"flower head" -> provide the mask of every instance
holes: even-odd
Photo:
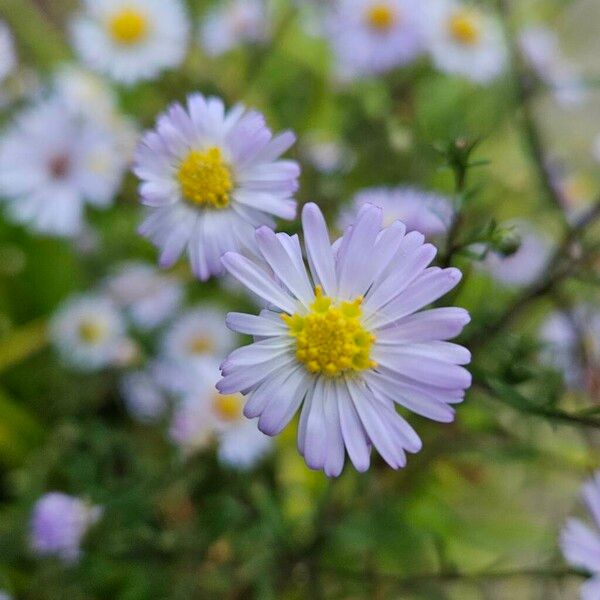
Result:
[[[418,452],[421,441],[407,421],[394,410],[394,402],[435,421],[450,422],[455,415],[451,405],[460,402],[472,379],[462,365],[470,361],[470,353],[462,347],[445,341],[459,334],[469,319],[468,312],[459,308],[438,308],[417,312],[452,289],[460,279],[459,270],[428,267],[437,252],[417,231],[408,233],[400,221],[382,229],[382,210],[365,204],[354,223],[335,244],[331,245],[323,217],[316,204],[307,204],[303,211],[303,228],[310,275],[305,267],[298,237],[274,232],[264,226],[255,232],[262,259],[260,265],[236,253],[227,253],[222,260],[228,271],[271,306],[258,316],[230,312],[227,321],[232,330],[255,336],[255,343],[233,351],[221,366],[223,377],[216,387],[224,394],[241,393],[248,397],[243,412],[248,418],[259,417],[259,428],[268,435],[278,434],[302,406],[297,444],[309,467],[335,477],[343,470],[345,448],[357,470],[369,468],[369,448],[372,443],[392,468],[405,466],[405,451]]]
[[[593,576],[580,588],[581,600],[597,600],[600,596],[600,472],[597,472],[583,487],[582,494],[584,501],[595,524],[594,528],[590,527],[578,519],[570,518],[563,529],[560,538],[560,544],[564,557],[571,565],[589,572]]]
[[[58,492],[50,492],[41,497],[37,502],[33,510],[30,525],[30,546],[35,553],[40,556],[55,556],[68,563],[77,561],[81,553],[80,546],[83,538],[90,527],[97,522],[102,513],[102,508],[91,505],[78,498]]]
[[[166,410],[166,401],[161,389],[150,373],[143,371],[137,371],[126,374],[122,377],[120,383],[120,391],[124,399],[126,407],[129,413],[133,418],[142,423],[153,423],[160,419]]]
[[[494,19],[476,7],[456,0],[430,0],[423,10],[422,25],[428,48],[435,66],[441,71],[460,75],[479,83],[487,83],[500,75],[505,68],[507,53],[501,29]]]
[[[332,45],[338,64],[338,70],[342,76],[352,78],[385,72],[413,61],[423,49],[418,22],[419,2],[414,0],[337,0],[333,4],[328,20],[327,33]]]
[[[253,229],[261,224],[274,225],[273,216],[290,219],[295,216],[296,205],[292,197],[297,188],[299,168],[296,162],[278,159],[294,142],[294,135],[288,131],[274,137],[259,112],[245,110],[240,104],[226,113],[222,100],[195,94],[188,98],[187,110],[177,103],[158,119],[156,130],[146,134],[137,152],[135,172],[142,181],[140,188],[142,200],[149,212],[139,231],[161,249],[160,262],[162,266],[171,266],[183,252],[187,253],[194,273],[203,280],[222,273],[220,256],[228,250],[241,250],[254,244]]]
[[[177,66],[184,59],[189,33],[189,23],[181,0],[85,0],[85,12],[74,19],[71,29],[73,45],[84,63],[92,69],[103,73],[124,84],[132,84],[138,81],[153,79],[163,70]]]

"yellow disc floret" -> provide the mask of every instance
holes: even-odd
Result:
[[[192,354],[206,354],[214,350],[214,342],[209,338],[201,335],[197,335],[190,339],[187,345],[188,351]]]
[[[103,340],[106,330],[105,326],[100,322],[90,319],[83,319],[78,325],[78,331],[80,339],[87,344],[96,344]]]
[[[394,25],[395,19],[395,15],[393,9],[386,3],[382,2],[380,3],[376,3],[370,6],[366,12],[366,23],[372,28],[378,31],[384,32],[389,30]]]
[[[243,399],[240,394],[227,395],[219,394],[215,394],[213,398],[212,408],[217,417],[222,421],[231,422],[239,420],[242,415]]]
[[[192,150],[180,164],[177,177],[181,187],[181,192],[185,199],[192,203],[206,208],[221,209],[225,208],[229,205],[230,193],[233,188],[232,175],[227,163],[223,160],[220,149],[215,146],[203,151]]]
[[[336,377],[347,371],[360,371],[375,367],[376,363],[370,359],[370,351],[376,337],[364,328],[360,319],[362,313],[361,306],[363,298],[359,296],[351,302],[345,301],[336,304],[332,298],[323,295],[321,288],[317,286],[315,299],[308,314],[281,315],[289,330],[289,334],[296,339],[296,358],[312,373]]]
[[[146,36],[148,32],[148,21],[146,16],[139,11],[131,8],[126,8],[114,14],[109,20],[108,27],[110,34],[115,42],[122,45],[133,45],[142,41]]]
[[[452,38],[458,43],[469,46],[476,44],[480,36],[480,29],[479,16],[475,11],[467,9],[456,11],[451,17],[448,26]]]

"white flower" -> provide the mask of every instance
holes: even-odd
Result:
[[[4,197],[8,216],[14,221],[27,224],[33,231],[62,236],[74,236],[82,230],[84,203],[103,208],[109,206],[118,189],[124,172],[126,158],[120,150],[115,136],[100,122],[72,113],[57,99],[53,98],[30,107],[20,114],[4,137],[0,150],[0,189]]]
[[[507,257],[490,251],[483,264],[490,272],[493,277],[502,283],[514,286],[525,286],[534,281],[542,272],[550,256],[551,244],[549,239],[525,221],[516,220],[510,222],[505,225],[511,227],[520,235],[520,245],[517,251]]]
[[[53,317],[51,323],[51,338],[64,362],[75,368],[85,371],[92,371],[115,364],[121,361],[124,349],[128,344],[123,320],[116,306],[106,296],[80,295],[68,299],[59,309]]]
[[[230,312],[226,322],[235,331],[255,336],[255,342],[232,352],[221,366],[223,377],[216,386],[222,394],[242,393],[248,397],[243,412],[249,418],[259,417],[259,429],[270,436],[279,433],[302,406],[298,432],[298,447],[308,466],[335,477],[342,471],[346,449],[355,467],[362,472],[369,467],[371,443],[394,469],[406,465],[406,452],[419,452],[422,442],[407,421],[394,410],[395,403],[436,421],[449,422],[454,418],[453,404],[461,402],[472,378],[462,365],[469,363],[470,353],[464,347],[445,341],[459,334],[470,316],[461,308],[435,308],[417,313],[456,286],[462,274],[456,269],[427,268],[437,250],[418,232],[407,233],[399,221],[382,230],[382,209],[365,204],[353,226],[346,229],[343,237],[331,246],[324,218],[315,204],[306,204],[302,215],[304,239],[310,274],[305,267],[298,237],[274,232],[263,226],[256,233],[258,247],[263,259],[258,264],[236,253],[227,253],[222,259],[229,272],[271,305],[258,316]]]
[[[327,35],[332,45],[338,64],[338,72],[344,79],[385,72],[413,61],[423,49],[418,17],[421,9],[418,0],[336,0],[332,5],[327,22]]]
[[[560,545],[565,558],[571,565],[589,572],[593,576],[581,586],[580,595],[581,600],[600,600],[600,470],[588,481],[583,485],[582,496],[595,525],[593,529],[577,518],[569,518],[560,536]]]
[[[124,398],[126,407],[131,416],[141,423],[153,423],[160,419],[166,410],[166,401],[157,383],[154,379],[151,374],[144,371],[137,371],[128,373],[121,378],[119,387],[121,394]]]
[[[296,204],[292,197],[298,186],[299,168],[297,162],[278,159],[296,141],[291,131],[274,136],[266,126],[263,115],[255,111],[247,111],[239,104],[226,113],[222,100],[195,94],[188,97],[187,111],[177,103],[158,119],[156,130],[146,134],[137,151],[135,173],[141,179],[140,194],[149,214],[140,227],[140,233],[152,240],[161,251],[160,266],[171,266],[185,250],[195,274],[203,280],[222,273],[221,255],[228,250],[250,248],[254,245],[254,228],[262,224],[274,225],[273,216],[290,219],[295,217]]]
[[[183,397],[175,409],[169,432],[172,440],[180,446],[187,455],[205,448],[213,438],[217,439],[219,460],[223,463],[239,469],[248,469],[255,465],[271,447],[271,439],[260,431],[255,420],[247,419],[243,414],[244,398],[239,394],[222,395],[214,388],[219,376],[218,363],[210,360],[199,360],[194,363],[191,369],[192,375],[187,378],[187,385],[182,391]]]
[[[129,262],[122,265],[117,272],[106,280],[106,290],[119,306],[123,308],[135,326],[145,330],[156,328],[174,315],[179,308],[183,297],[183,288],[181,284],[175,277],[158,272],[155,267],[141,262]]]
[[[14,69],[16,65],[16,59],[13,40],[10,30],[4,22],[0,20],[0,82],[4,80]]]
[[[216,308],[198,308],[188,312],[174,321],[164,335],[161,354],[164,359],[177,363],[182,363],[202,357],[212,356],[221,357],[232,348],[235,342],[235,336],[225,325],[225,314]]]
[[[318,132],[314,132],[305,136],[302,145],[302,149],[304,157],[320,172],[326,174],[347,170],[351,165],[353,161],[353,157],[349,149],[339,142],[333,139],[329,139],[322,137]]]
[[[456,0],[429,0],[423,8],[422,19],[422,26],[433,62],[437,69],[444,72],[463,76],[475,82],[485,84],[499,76],[505,68],[507,52],[500,26],[493,18],[474,5],[460,2]]]
[[[200,29],[200,43],[208,54],[216,56],[224,53],[244,43],[261,43],[267,40],[270,23],[270,19],[265,0],[227,0],[214,5],[203,18]]]
[[[396,188],[371,188],[359,191],[354,197],[350,208],[341,213],[337,227],[342,230],[354,222],[361,208],[366,204],[372,204],[381,208],[383,212],[383,224],[387,226],[398,220],[404,223],[408,231],[417,231],[429,238],[441,235],[446,232],[451,222],[453,213],[452,203],[448,198],[410,186],[403,186]]]
[[[148,80],[157,77],[161,71],[178,66],[185,56],[189,34],[189,23],[183,3],[179,0],[84,0],[86,11],[73,20],[71,30],[73,44],[83,63],[92,69],[104,73],[119,82],[129,85],[141,80]]]

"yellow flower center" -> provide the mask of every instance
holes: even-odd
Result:
[[[80,322],[78,328],[78,332],[81,340],[88,344],[95,344],[101,341],[105,334],[106,329],[102,323],[89,319],[87,319]]]
[[[310,307],[310,312],[305,315],[296,314],[292,315],[283,314],[281,318],[289,328],[289,335],[296,339],[296,358],[312,373],[320,373],[332,377],[338,376],[347,371],[360,371],[375,367],[376,363],[370,359],[370,351],[376,337],[365,329],[360,321],[362,297],[358,297],[351,302],[345,301],[335,304],[333,299],[323,295],[321,288],[316,286],[316,299]]]
[[[243,400],[241,394],[226,395],[214,394],[212,406],[215,414],[223,421],[232,422],[239,420],[242,416]]]
[[[203,151],[192,150],[181,163],[178,172],[178,178],[184,198],[190,202],[207,208],[222,209],[228,207],[230,199],[229,195],[233,187],[231,171],[222,157],[220,149],[215,146]]]
[[[190,353],[195,354],[206,354],[214,349],[214,345],[211,339],[210,339],[200,335],[194,337],[189,341],[188,345],[188,349]]]
[[[144,14],[137,10],[129,8],[125,8],[112,16],[108,23],[108,27],[110,34],[115,42],[122,45],[133,45],[142,41],[146,36],[148,32],[148,22],[147,18]]]
[[[395,20],[395,15],[391,7],[385,3],[376,3],[370,6],[366,12],[366,20],[368,25],[372,28],[380,32],[386,32],[393,27]]]
[[[464,45],[473,45],[478,42],[480,35],[479,15],[472,10],[464,9],[454,13],[451,17],[448,25],[450,34],[455,41]]]

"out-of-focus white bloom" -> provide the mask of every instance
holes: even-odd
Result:
[[[331,43],[337,60],[337,71],[342,78],[352,78],[385,72],[413,61],[423,50],[418,18],[421,8],[418,0],[335,0],[332,5],[327,22],[327,36]]]
[[[157,383],[151,375],[144,371],[137,371],[126,374],[122,377],[120,383],[120,390],[125,402],[129,414],[138,421],[142,423],[153,423],[160,419],[163,415],[166,409],[166,401],[164,396]]]
[[[40,556],[55,556],[67,563],[77,562],[81,554],[81,541],[91,526],[98,521],[102,514],[102,507],[94,506],[78,498],[59,492],[52,492],[46,494],[39,499],[34,508],[30,524],[30,546],[34,553]]]
[[[579,105],[586,99],[587,91],[575,66],[564,57],[560,50],[560,44],[556,33],[545,27],[530,27],[520,33],[519,42],[524,58],[540,79],[553,90],[555,99],[563,106],[567,107]]]
[[[154,266],[139,262],[130,262],[122,265],[117,273],[107,279],[106,288],[108,293],[120,307],[124,309],[134,325],[144,330],[152,329],[160,325],[175,314],[181,304],[183,293],[183,288],[181,284],[175,277],[158,272]]]
[[[141,80],[148,80],[157,77],[161,71],[178,66],[184,58],[189,35],[189,20],[181,0],[84,0],[85,11],[73,20],[71,30],[73,44],[82,61],[92,69],[106,74],[120,83],[129,85]]]
[[[254,246],[254,229],[262,223],[274,227],[274,216],[292,220],[296,212],[296,203],[293,199],[300,170],[296,162],[279,158],[295,142],[295,136],[289,131],[274,136],[266,124],[263,115],[238,105],[227,111],[219,98],[193,94],[188,97],[187,109],[176,103],[158,118],[155,130],[147,132],[138,148],[134,172],[141,180],[140,191],[142,203],[148,207],[146,218],[138,230],[161,250],[160,264],[165,267],[173,265],[183,252],[187,253],[194,275],[204,280],[224,272],[219,258],[228,250],[248,250]]]
[[[13,39],[10,31],[6,24],[2,21],[0,21],[0,82],[4,80],[14,69],[16,65],[16,57],[14,47]]]
[[[418,231],[430,239],[446,232],[451,222],[453,211],[451,201],[446,197],[409,186],[403,186],[396,188],[371,188],[360,191],[354,197],[350,207],[341,213],[338,222],[338,229],[343,230],[354,222],[361,208],[368,203],[380,207],[383,212],[383,225],[388,226],[397,221],[401,221],[406,227],[407,231]]]
[[[580,600],[598,600],[600,596],[600,470],[593,477],[584,484],[582,491],[582,496],[594,523],[594,527],[589,526],[577,518],[569,518],[562,531],[560,538],[560,545],[566,561],[575,567],[589,572],[592,577],[583,584],[580,590]]]
[[[535,280],[541,273],[544,268],[549,257],[551,246],[549,239],[532,227],[529,223],[522,221],[513,221],[504,225],[512,227],[520,237],[520,245],[517,251],[507,257],[494,252],[489,253],[484,263],[494,278],[507,285],[524,286]]]
[[[4,198],[9,219],[26,224],[34,231],[61,236],[73,236],[81,232],[83,221],[83,209],[86,202],[101,209],[111,204],[120,184],[126,164],[126,160],[113,133],[100,122],[68,111],[62,102],[54,98],[31,106],[18,116],[2,141],[0,148],[0,190]]]
[[[236,468],[243,469],[251,468],[264,456],[271,446],[271,439],[258,429],[256,420],[247,419],[243,414],[244,398],[239,394],[223,395],[214,388],[219,376],[218,363],[212,360],[200,360],[193,364],[193,377],[188,378],[188,388],[184,390],[182,399],[174,411],[173,420],[169,431],[172,440],[188,455],[207,446],[213,438],[217,439],[219,460],[223,463]]]
[[[326,174],[347,170],[351,165],[353,161],[351,151],[340,142],[336,140],[323,138],[316,132],[305,136],[302,145],[302,152],[306,159],[320,172]]]
[[[13,600],[12,595],[11,597],[8,593],[1,591],[0,592],[0,600]]]
[[[198,308],[187,313],[176,320],[165,334],[162,346],[162,356],[167,360],[180,363],[206,356],[218,357],[222,356],[232,348],[235,342],[235,336],[225,325],[225,313],[213,308]]]
[[[224,0],[226,1],[215,4],[203,18],[200,29],[200,43],[208,54],[216,56],[225,53],[233,48],[246,43],[259,43],[267,41],[270,24],[270,17],[264,0]]]
[[[433,62],[437,69],[444,72],[463,76],[475,82],[484,84],[493,80],[503,72],[507,57],[507,52],[501,29],[496,20],[473,5],[460,2],[456,0],[429,0],[422,8],[422,27]]]
[[[125,326],[120,313],[112,300],[104,296],[80,295],[68,299],[59,309],[53,317],[51,323],[51,338],[64,362],[73,367],[85,371],[95,370],[122,362],[123,350],[129,343],[125,335]]]

